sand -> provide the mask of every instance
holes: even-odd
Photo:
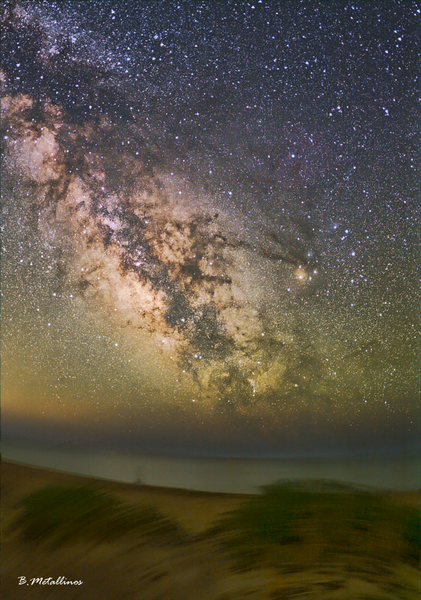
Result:
[[[304,566],[287,564],[277,569],[263,565],[242,569],[225,553],[217,541],[199,536],[223,514],[246,500],[248,496],[192,492],[183,490],[123,484],[45,470],[6,462],[2,466],[2,507],[3,525],[2,596],[4,600],[27,599],[50,599],[159,600],[285,600],[290,599],[357,600],[420,600],[419,572],[417,566],[398,561],[388,564],[357,564],[351,561],[333,561],[329,564]],[[27,542],[9,526],[19,513],[18,503],[27,494],[51,484],[72,484],[89,483],[98,486],[131,505],[153,505],[180,524],[186,532],[186,541],[180,544],[146,542],[129,537],[98,543],[76,542],[53,550],[45,544]],[[420,492],[391,493],[394,502],[419,507]],[[81,585],[53,585],[31,584],[31,578],[65,577],[68,581],[82,581]]]

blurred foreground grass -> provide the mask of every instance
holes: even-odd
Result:
[[[298,483],[276,483],[262,488],[262,493],[240,504],[238,508],[223,515],[217,524],[206,532],[205,537],[217,541],[244,567],[251,567],[257,563],[271,565],[329,563],[341,562],[341,557],[382,561],[399,560],[414,565],[420,560],[420,511],[415,507],[394,503],[385,494],[359,490],[350,486],[326,482],[314,482],[310,484]],[[28,541],[46,542],[55,546],[74,541],[102,542],[129,535],[138,540],[178,543],[191,539],[177,523],[151,506],[130,506],[107,492],[93,486],[67,485],[50,485],[25,496],[20,505],[19,515],[12,525],[12,529],[19,529]]]
[[[124,503],[105,491],[91,486],[67,485],[50,485],[26,496],[18,507],[22,510],[11,527],[21,529],[26,540],[31,541],[47,541],[58,546],[70,541],[82,540],[96,542],[111,540],[130,533],[143,537],[163,539],[167,542],[180,540],[183,536],[181,527],[152,506],[134,507]]]
[[[420,600],[419,547],[420,532],[419,493],[380,493],[364,492],[353,487],[317,481],[310,484],[280,483],[264,488],[259,496],[230,497],[177,490],[159,489],[83,479],[67,474],[51,473],[20,466],[2,464],[2,534],[2,598],[16,599],[16,580],[25,572],[31,576],[63,574],[70,580],[84,580],[78,596],[74,589],[70,596],[86,600],[125,598],[202,600],[235,600],[246,597],[255,600],[286,600],[298,598],[321,600]],[[18,594],[23,598],[43,600],[48,590],[30,586]],[[48,596],[56,598],[58,591],[51,590]]]
[[[308,484],[291,482],[262,487],[262,494],[242,504],[239,508],[226,514],[217,525],[208,531],[208,535],[218,535],[231,554],[244,567],[263,562],[275,566],[286,563],[305,564],[342,562],[343,557],[379,561],[401,560],[410,564],[417,564],[420,559],[420,547],[421,525],[420,512],[417,508],[393,503],[384,494],[359,490],[348,485],[326,482],[315,482]]]

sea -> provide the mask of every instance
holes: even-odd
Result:
[[[209,492],[239,494],[260,494],[262,486],[283,480],[328,480],[383,490],[407,491],[421,489],[420,456],[405,457],[291,458],[230,458],[182,457],[149,455],[120,451],[106,451],[83,447],[44,446],[28,442],[2,441],[2,458],[11,462],[107,480],[145,485]]]

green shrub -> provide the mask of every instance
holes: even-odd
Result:
[[[58,545],[70,540],[82,540],[98,541],[116,538],[131,532],[138,536],[165,535],[180,534],[179,528],[174,522],[160,514],[154,507],[134,507],[125,504],[102,490],[88,486],[48,486],[25,497],[21,504],[22,513],[14,525],[21,528],[26,539],[34,541],[48,540]]]
[[[418,560],[420,559],[421,543],[421,515],[418,510],[417,513],[413,515],[413,517],[408,520],[404,529],[404,533],[403,537],[408,547],[408,552],[409,556]]]
[[[413,557],[419,546],[419,534],[420,528],[419,513],[413,508],[390,503],[385,495],[369,491],[363,491],[351,486],[323,481],[306,483],[282,482],[264,487],[261,494],[242,504],[235,510],[227,514],[213,530],[214,535],[219,535],[228,549],[236,556],[266,557],[273,562],[287,560],[324,560],[334,556],[344,555],[364,556],[373,560],[393,558],[399,552],[403,559]]]

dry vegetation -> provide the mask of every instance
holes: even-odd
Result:
[[[308,600],[419,600],[420,510],[418,493],[389,495],[358,490],[349,486],[320,482],[309,485],[284,483],[266,487],[261,495],[247,497],[132,486],[40,470],[6,463],[3,467],[2,487],[3,521],[3,599],[39,599],[43,598],[159,600],[282,600],[304,598]],[[18,586],[18,576],[64,578],[82,581],[82,586]]]

